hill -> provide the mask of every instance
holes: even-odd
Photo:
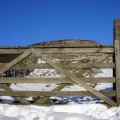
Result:
[[[102,45],[94,41],[90,40],[82,40],[68,39],[64,39],[66,40],[62,40],[50,41],[46,42],[36,43],[29,46],[34,46],[49,47],[82,47],[89,46],[87,47],[98,46],[102,46]]]

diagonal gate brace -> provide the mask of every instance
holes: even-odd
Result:
[[[15,65],[23,59],[27,57],[29,55],[30,55],[32,50],[30,49],[29,49],[25,51],[19,56],[10,62],[5,64],[0,70],[0,74],[4,73],[6,71]]]
[[[61,66],[63,65],[54,62],[50,59],[49,59],[47,55],[44,55],[39,52],[40,51],[32,50],[33,54],[37,55],[35,56],[40,56],[41,54],[41,59],[45,61],[47,62],[45,63],[47,63],[61,73],[65,75],[67,76],[65,77],[67,77],[71,80],[80,85],[86,89],[88,91],[102,100],[106,103],[111,106],[117,106],[117,104],[109,98],[100,92],[96,90],[92,87],[88,85],[84,82],[82,81],[71,73],[71,72],[65,69],[63,69],[65,68]]]
[[[5,64],[0,70],[0,74],[4,73],[6,71],[15,65],[28,56],[32,53],[32,50],[30,49],[28,49],[25,51],[19,56],[10,62]],[[17,100],[24,104],[30,104],[26,99],[19,97],[15,97],[16,99]],[[11,91],[10,87],[9,90],[10,91]]]

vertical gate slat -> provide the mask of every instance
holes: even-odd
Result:
[[[117,104],[120,105],[120,20],[115,20],[114,27],[114,38],[115,52],[115,69],[116,83],[116,95],[117,93],[116,101],[117,99]]]

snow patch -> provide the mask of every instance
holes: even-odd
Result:
[[[99,104],[82,104],[64,105],[57,105],[49,107],[43,106],[27,105],[29,106],[19,105],[15,106],[17,105],[0,104],[0,120],[120,120],[120,107],[115,107],[108,109],[105,105]]]

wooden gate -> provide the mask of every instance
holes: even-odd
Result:
[[[11,58],[7,58],[13,60],[6,60],[6,63],[0,63],[0,84],[11,83],[56,83],[60,85],[62,84],[66,85],[71,84],[69,85],[75,84],[79,85],[85,88],[86,91],[55,91],[58,90],[62,90],[60,89],[54,89],[51,91],[14,91],[9,88],[8,88],[4,91],[1,90],[0,93],[1,96],[15,96],[19,99],[20,96],[28,97],[29,96],[95,96],[99,98],[105,102],[107,104],[111,106],[115,106],[120,105],[120,63],[119,65],[120,57],[120,20],[116,20],[114,26],[115,24],[114,37],[114,45],[112,46],[98,45],[90,45],[88,44],[82,47],[73,46],[75,47],[70,46],[58,47],[46,45],[26,47],[1,47],[0,50],[0,55],[3,56],[9,56],[13,55],[15,57]],[[30,78],[22,76],[23,77],[5,77],[5,72],[11,69],[44,69],[42,68],[46,68],[48,69],[52,68],[54,69],[59,73],[63,75],[63,77],[57,78]],[[84,77],[79,75],[73,74],[74,69],[75,70],[92,69],[93,68],[113,68],[114,72],[114,77],[99,77],[95,78],[90,76],[88,77]],[[95,89],[89,84],[96,84],[98,83],[113,83],[114,89],[110,91],[99,91]],[[81,58],[81,56],[90,56],[89,59],[96,58],[92,60],[82,61],[81,63],[81,59],[73,61],[73,58]],[[35,62],[36,61],[30,58],[39,58],[45,62],[40,64],[39,64]],[[111,99],[111,97],[115,97],[117,99]],[[2,60],[5,61],[5,58]]]

